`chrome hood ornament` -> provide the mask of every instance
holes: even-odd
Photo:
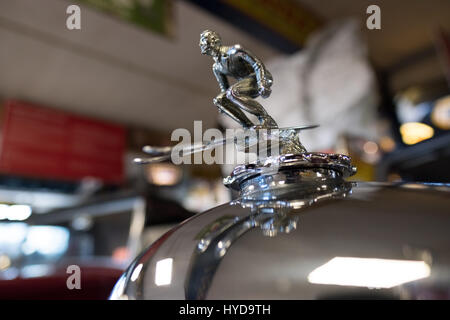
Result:
[[[328,169],[346,178],[355,173],[356,169],[351,166],[349,157],[342,155],[315,153],[309,153],[299,140],[299,133],[303,130],[315,128],[317,125],[280,128],[276,122],[267,112],[260,103],[253,99],[260,96],[266,98],[270,96],[273,78],[260,59],[238,44],[228,46],[222,45],[222,41],[218,33],[210,30],[206,30],[201,33],[199,44],[202,54],[213,57],[213,72],[219,84],[220,92],[213,100],[214,105],[223,113],[230,117],[242,126],[242,130],[231,137],[194,144],[190,144],[176,150],[182,156],[187,156],[199,152],[210,150],[230,143],[234,144],[238,151],[258,153],[256,159],[243,165],[237,166],[231,174],[223,180],[225,185],[236,190],[241,190],[249,179],[274,174],[280,170],[293,169]],[[151,156],[147,159],[135,158],[136,163],[145,164],[169,160],[175,149],[174,147],[162,147],[144,146],[143,151]],[[255,124],[248,118],[245,112],[252,114],[258,119],[259,123]],[[233,78],[237,81],[230,86],[229,78]]]
[[[224,113],[239,123],[245,128],[278,128],[277,124],[273,118],[269,116],[265,109],[254,99],[259,96],[266,98],[270,96],[273,79],[271,74],[257,57],[246,50],[238,44],[231,46],[223,46],[219,35],[215,31],[206,30],[201,33],[199,45],[203,54],[213,57],[214,61],[213,68],[213,72],[219,84],[221,92],[213,101],[220,111]],[[261,123],[255,126],[245,114],[242,109],[256,116]],[[234,78],[237,82],[232,85],[229,84],[228,77]]]
[[[328,287],[327,282],[312,281],[310,275],[332,257],[359,257],[363,251],[365,257],[402,257],[399,251],[406,239],[415,237],[445,257],[446,252],[440,242],[429,236],[428,230],[437,230],[440,234],[439,239],[448,239],[447,226],[450,218],[441,214],[448,206],[448,195],[420,191],[430,186],[398,187],[374,183],[355,183],[344,180],[357,171],[347,155],[308,152],[299,141],[299,132],[313,127],[280,128],[261,106],[252,99],[258,96],[269,96],[272,77],[259,60],[240,46],[223,47],[217,33],[204,31],[200,40],[201,52],[214,58],[214,72],[219,82],[221,92],[214,100],[215,106],[242,125],[241,132],[231,137],[184,146],[179,151],[186,155],[213,149],[226,144],[231,144],[244,153],[250,153],[257,146],[257,158],[237,166],[223,182],[226,186],[239,192],[239,197],[230,202],[196,215],[169,231],[136,258],[117,283],[111,295],[110,299],[160,299],[169,297],[173,299],[308,298],[336,297],[337,289]],[[170,159],[175,147],[146,147],[142,150],[151,156],[146,159],[135,159],[139,163],[151,163]],[[249,112],[257,117],[259,124],[252,124],[244,112]],[[429,202],[437,206],[434,219],[430,219]],[[341,291],[345,298],[355,285],[350,284]],[[229,86],[227,77],[236,78],[236,84]],[[412,218],[418,223],[410,225],[402,222]],[[374,291],[371,283],[367,290]],[[422,231],[416,226],[425,225]]]

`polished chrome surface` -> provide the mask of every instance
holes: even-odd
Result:
[[[450,190],[448,186],[416,184],[351,183],[338,179],[329,179],[327,184],[318,175],[303,183],[285,181],[290,187],[273,188],[273,192],[269,194],[262,190],[251,193],[234,201],[193,217],[172,230],[157,241],[135,260],[116,286],[111,298],[116,299],[294,299],[351,298],[450,298],[448,291],[450,284],[450,234],[447,229],[450,224]],[[309,278],[312,272],[336,258],[365,258],[383,261],[421,261],[430,268],[430,274],[424,278],[395,285],[389,288],[374,288],[361,286],[312,283]],[[170,270],[157,268],[158,263],[171,259]],[[162,284],[156,280],[161,277],[166,278],[169,273],[170,281]]]
[[[225,185],[236,190],[240,190],[245,193],[247,189],[256,187],[270,189],[275,185],[272,182],[278,173],[295,170],[295,174],[299,174],[305,177],[309,174],[314,175],[322,169],[325,174],[322,175],[323,180],[330,178],[346,178],[356,173],[356,167],[352,166],[350,157],[339,154],[311,153],[304,152],[299,154],[285,154],[275,157],[270,157],[263,159],[256,163],[246,164],[237,166],[230,175],[223,180]],[[253,187],[246,182],[250,179],[254,182],[254,177],[260,177],[257,186],[253,185]]]
[[[231,206],[237,205],[250,211],[247,216],[235,217],[230,217],[224,220],[220,220],[222,226],[217,230],[212,230],[203,235],[193,253],[186,280],[186,299],[205,299],[216,271],[220,265],[221,261],[235,241],[254,228],[259,228],[265,236],[274,237],[281,233],[289,233],[296,229],[300,216],[291,214],[291,211],[312,205],[326,199],[345,197],[351,190],[351,183],[338,179],[332,181],[324,181],[334,174],[333,171],[321,169],[317,171],[290,170],[285,172],[278,172],[272,176],[261,175],[248,180],[246,187],[242,189],[242,197],[230,203]],[[302,184],[303,190],[299,191],[298,184]],[[270,185],[270,189],[266,188]]]

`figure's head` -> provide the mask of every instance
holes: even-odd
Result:
[[[203,54],[210,55],[214,55],[218,53],[220,49],[221,43],[221,39],[218,33],[215,32],[210,30],[206,30],[201,33],[199,45],[201,49],[201,53]]]

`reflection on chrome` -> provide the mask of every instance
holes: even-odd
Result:
[[[173,259],[171,258],[167,258],[165,259],[160,260],[156,263],[155,278],[155,284],[158,286],[170,285],[172,281],[172,275]]]
[[[341,257],[335,257],[323,265],[317,268],[309,274],[308,279],[309,283],[318,284],[365,287],[372,288],[391,288],[409,282],[429,277],[430,275],[430,267],[425,261],[403,260],[369,258]]]
[[[141,271],[143,267],[143,264],[142,263],[138,265],[134,270],[131,276],[130,280],[134,282],[135,281],[137,280]]]
[[[229,249],[238,239],[251,230],[260,229],[264,236],[274,237],[280,234],[287,234],[298,228],[300,219],[301,209],[308,207],[324,200],[345,198],[354,184],[338,178],[325,180],[334,173],[321,169],[309,170],[304,171],[300,170],[293,170],[273,173],[269,175],[257,176],[245,182],[243,188],[242,196],[236,200],[231,202],[230,205],[237,205],[249,210],[248,215],[238,216],[223,216],[218,219],[202,230],[196,238],[198,242],[195,250],[192,256],[186,280],[185,295],[187,299],[205,299],[216,271]],[[266,191],[265,186],[275,181],[275,186]]]
[[[114,287],[109,298],[109,300],[128,300],[128,296],[124,293],[126,285],[126,274],[122,274],[122,275],[117,282]]]
[[[249,208],[252,214],[247,217],[251,222],[252,227],[260,227],[266,236],[275,236],[279,233],[288,233],[297,228],[299,218],[297,214],[290,214],[295,210],[307,207],[326,199],[335,199],[344,198],[351,192],[352,182],[341,181],[327,182],[329,184],[324,186],[320,180],[318,185],[310,182],[306,183],[302,189],[294,188],[287,182],[290,178],[283,174],[279,174],[270,176],[270,178],[284,183],[278,183],[278,187],[268,191],[247,193],[242,197],[230,203],[232,205],[240,205],[244,208]],[[260,179],[267,179],[267,177],[259,177],[254,179],[252,186],[259,183]],[[322,178],[322,174],[317,171],[316,178]]]

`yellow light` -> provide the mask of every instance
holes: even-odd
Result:
[[[430,267],[423,261],[401,260],[366,258],[340,257],[336,257],[311,272],[308,277],[309,283],[319,284],[363,287],[374,288],[391,288],[409,282],[428,277],[430,274]]]
[[[422,123],[414,122],[411,122],[400,125],[400,131],[402,139],[405,144],[412,145],[427,139],[430,139],[434,134],[434,129],[428,125]]]
[[[166,259],[160,260],[156,263],[155,278],[155,284],[158,286],[168,285],[171,284],[172,274],[172,268],[173,260],[172,258],[168,258]]]
[[[435,106],[431,114],[431,119],[434,125],[438,127],[443,130],[450,130],[450,96],[449,96],[442,98],[437,101],[436,102]]]
[[[378,146],[375,142],[371,141],[366,141],[363,146],[363,150],[368,154],[376,154],[378,151]]]
[[[11,265],[11,261],[9,257],[6,255],[0,255],[0,270],[4,270],[8,269]]]
[[[394,150],[395,148],[395,142],[391,137],[387,136],[384,136],[380,138],[379,144],[382,150],[386,152],[390,152]]]
[[[149,182],[156,185],[165,186],[169,186],[174,185],[179,182],[182,176],[182,172],[180,168],[172,164],[168,163],[158,163],[156,164],[152,164],[147,167],[147,177]]]

